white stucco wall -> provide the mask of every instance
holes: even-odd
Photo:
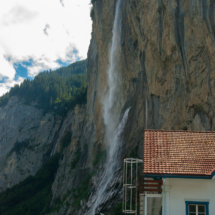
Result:
[[[166,178],[165,181],[165,188],[162,190],[165,190],[165,195],[163,192],[163,196],[167,199],[163,201],[166,202],[166,214],[164,215],[186,215],[185,206],[185,201],[208,201],[209,203],[209,215],[215,215],[215,180],[207,179],[186,179],[170,178]]]

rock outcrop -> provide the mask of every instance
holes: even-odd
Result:
[[[131,149],[138,145],[139,149],[139,156],[141,156],[143,141],[143,130],[146,128],[150,129],[201,130],[215,130],[214,96],[215,66],[215,2],[211,0],[125,0],[122,4],[121,54],[119,61],[118,61],[120,68],[117,72],[121,79],[120,87],[116,89],[116,93],[122,105],[121,114],[127,107],[131,106],[127,125],[123,136],[124,142],[124,149],[121,157],[129,156]],[[107,71],[109,64],[109,52],[111,44],[113,24],[117,1],[113,0],[96,0],[93,4],[91,15],[93,19],[93,29],[91,42],[88,54],[88,92],[87,115],[88,125],[92,127],[93,132],[89,139],[89,150],[93,153],[93,143],[104,143],[104,138],[103,105],[102,100],[105,96],[107,92]],[[103,206],[108,208],[109,200]]]
[[[0,164],[0,187],[1,191],[18,183],[30,175],[35,175],[36,173],[43,165],[50,156],[62,150],[62,139],[66,133],[73,136],[73,139],[70,148],[77,144],[78,140],[77,139],[80,135],[82,120],[77,117],[83,118],[85,116],[83,108],[81,108],[82,112],[80,114],[78,105],[74,111],[69,112],[66,117],[61,117],[51,113],[43,115],[43,110],[36,108],[34,104],[30,105],[26,105],[23,100],[19,99],[16,97],[12,97],[6,106],[2,107],[0,110]],[[70,145],[70,142],[66,144]]]
[[[167,129],[210,130],[214,130],[214,95],[213,90],[214,86],[215,62],[215,5],[214,1],[208,0],[204,1],[190,0],[127,0],[123,2],[123,16],[122,21],[121,44],[122,54],[120,62],[122,68],[120,72],[122,84],[122,88],[118,89],[125,100],[126,105],[131,105],[133,110],[133,122],[130,121],[137,134],[144,128]],[[92,15],[93,15],[93,35],[88,55],[89,62],[88,71],[89,84],[88,97],[88,110],[95,125],[95,135],[98,139],[103,131],[102,126],[102,109],[100,100],[105,95],[106,85],[106,72],[108,65],[108,52],[111,41],[113,21],[116,1],[97,0],[94,4]]]
[[[49,151],[54,143],[53,142],[57,132],[59,130],[61,123],[61,117],[55,117],[51,114],[46,114],[44,117],[41,110],[38,109],[33,106],[25,105],[23,101],[15,97],[12,97],[6,106],[2,107],[0,110],[0,170],[0,187],[1,191],[16,184],[27,177],[29,175],[35,175],[38,169],[42,166],[44,161],[44,157]]]

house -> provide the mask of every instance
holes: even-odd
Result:
[[[146,214],[160,215],[162,209],[162,214],[167,215],[215,215],[215,182],[214,178],[215,174],[215,132],[176,131],[154,130],[144,130],[144,167],[143,171],[145,179],[148,178],[160,180],[162,191],[161,189],[156,192],[145,191],[143,195],[144,203],[144,210]],[[147,187],[150,187],[150,183],[147,183]],[[144,189],[146,185],[144,182]],[[158,187],[151,187],[154,188],[160,188]]]
[[[140,180],[138,185],[137,179],[132,181],[129,175],[130,180],[125,179],[127,177],[130,167],[126,171],[126,177],[124,176],[124,198],[123,213],[129,213],[138,214],[138,203],[136,200],[136,207],[132,196],[139,195],[140,215],[215,215],[215,132],[176,131],[154,130],[144,130],[144,145],[143,172],[144,179]],[[141,162],[138,159],[136,165]],[[136,171],[141,168],[136,167]],[[127,209],[129,205],[129,203],[131,208]],[[132,201],[128,200],[129,196]],[[135,163],[135,158],[132,162]],[[134,168],[133,170],[129,172],[134,172]]]

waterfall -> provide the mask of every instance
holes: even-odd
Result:
[[[148,124],[148,102],[146,98],[146,101],[145,104],[146,102],[145,115],[146,120],[145,125],[146,130],[148,127],[147,128]]]
[[[122,15],[121,6],[122,0],[118,0],[116,8],[114,23],[112,32],[113,36],[112,37],[112,41],[109,56],[109,63],[110,63],[109,67],[107,71],[107,76],[108,90],[103,103],[104,111],[103,115],[104,121],[106,128],[107,144],[109,145],[112,143],[108,143],[111,138],[108,138],[112,136],[116,127],[116,123],[118,123],[119,115],[119,113],[117,113],[117,107],[116,107],[119,102],[116,91],[120,86],[119,67],[120,67],[121,45],[121,23]]]
[[[120,155],[121,143],[122,143],[120,139],[122,133],[124,129],[124,127],[127,121],[129,110],[130,112],[130,106],[125,112],[123,117],[120,123],[117,127],[115,132],[114,133],[114,137],[112,140],[112,146],[111,146],[109,151],[104,173],[103,173],[102,177],[98,186],[98,190],[96,195],[96,199],[93,205],[91,215],[95,215],[96,209],[105,199],[105,191],[109,184],[113,178],[115,171],[118,169],[120,160],[119,159]]]
[[[107,83],[108,89],[103,101],[103,116],[105,127],[105,141],[107,149],[107,160],[104,171],[100,179],[97,190],[96,194],[91,211],[90,215],[95,215],[97,209],[101,203],[105,201],[106,196],[105,192],[113,178],[115,172],[119,169],[120,157],[120,151],[122,143],[121,139],[121,135],[124,129],[124,127],[127,121],[128,115],[130,108],[125,111],[123,116],[119,123],[120,114],[122,105],[119,100],[122,99],[122,93],[117,96],[117,92],[119,92],[120,86],[120,72],[119,74],[120,67],[121,45],[121,26],[122,12],[121,8],[122,4],[122,0],[118,0],[116,7],[114,23],[112,33],[113,34],[111,44],[109,56],[109,67],[107,71]]]

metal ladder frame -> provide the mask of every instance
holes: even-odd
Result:
[[[138,184],[138,165],[139,163],[143,163],[143,160],[134,158],[126,158],[124,159],[123,172],[123,200],[122,209],[123,213],[128,214],[133,214],[137,215],[138,208],[137,207],[137,202]],[[136,191],[135,205],[135,209],[132,209],[132,200],[133,190],[135,190],[134,192]],[[133,180],[133,165],[136,166],[136,180]],[[130,165],[131,169],[130,174],[128,174],[128,168]],[[130,191],[130,198],[131,199],[127,199],[127,195],[129,194]],[[130,184],[128,181],[129,175],[130,177]],[[127,203],[127,200],[129,201],[128,205]],[[137,182],[134,182],[135,181]]]

